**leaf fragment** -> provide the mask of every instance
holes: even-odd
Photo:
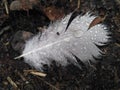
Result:
[[[98,24],[104,21],[106,17],[106,16],[103,17],[99,16],[95,18],[90,24],[88,29],[89,29]]]

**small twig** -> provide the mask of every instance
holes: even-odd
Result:
[[[46,81],[39,77],[38,76],[46,77],[45,76],[47,75],[45,73],[37,72],[39,71],[29,70],[24,70],[25,73],[30,73],[35,76],[37,76],[37,78],[43,81],[43,82],[56,90],[60,90],[59,89]]]
[[[31,73],[30,71],[31,74],[43,77],[47,76],[46,75],[46,74],[39,72],[32,71]]]
[[[7,79],[9,83],[13,86],[15,90],[21,90],[19,89],[18,88],[18,87],[14,81],[8,76]]]
[[[120,47],[120,44],[119,43],[115,43],[116,46]]]
[[[44,77],[47,75],[47,74],[33,70],[24,70],[25,73],[29,73],[33,75]]]
[[[117,3],[120,4],[120,0],[116,0]]]
[[[81,8],[80,7],[80,0],[78,0],[77,9]]]
[[[21,77],[21,78],[23,81],[27,81],[25,77],[19,72],[16,73]]]
[[[4,6],[5,6],[6,14],[9,14],[8,4],[7,0],[3,0]]]

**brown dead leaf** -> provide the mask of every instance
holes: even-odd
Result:
[[[99,16],[95,18],[90,24],[88,29],[89,29],[97,24],[98,24],[103,21],[105,20],[106,16],[102,17]]]
[[[43,9],[45,10],[43,10],[47,17],[52,21],[54,21],[60,19],[64,16],[64,14],[63,10],[59,8],[59,9],[53,6],[49,7]]]

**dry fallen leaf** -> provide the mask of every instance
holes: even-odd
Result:
[[[55,6],[51,6],[51,7],[44,8],[44,10],[43,10],[47,17],[52,21],[54,21],[60,19],[64,16],[64,13],[62,9],[54,7]]]
[[[89,26],[89,28],[87,29],[89,29],[99,23],[105,20],[106,16],[102,17],[99,16],[97,17],[93,20]]]

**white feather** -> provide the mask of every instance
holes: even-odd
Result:
[[[89,60],[94,61],[93,55],[95,57],[99,57],[101,54],[101,50],[95,45],[103,46],[104,44],[104,43],[108,42],[108,37],[109,39],[107,28],[105,25],[99,24],[96,25],[92,27],[88,30],[90,24],[96,17],[97,16],[92,16],[88,13],[86,13],[86,14],[82,16],[78,16],[72,21],[67,30],[66,32],[65,30],[66,28],[69,20],[71,16],[71,14],[67,15],[66,17],[61,20],[49,25],[49,26],[42,34],[39,34],[33,37],[33,38],[26,42],[25,48],[22,55],[17,58],[24,57],[26,63],[30,64],[30,65],[35,67],[37,69],[41,69],[44,63],[50,65],[52,59],[53,60],[64,66],[66,66],[70,62],[74,64],[76,64],[78,63],[73,54],[77,56],[80,60],[84,62],[88,62]],[[70,58],[71,61],[67,62],[69,61],[65,58],[67,57]],[[56,35],[58,31],[60,35]]]

